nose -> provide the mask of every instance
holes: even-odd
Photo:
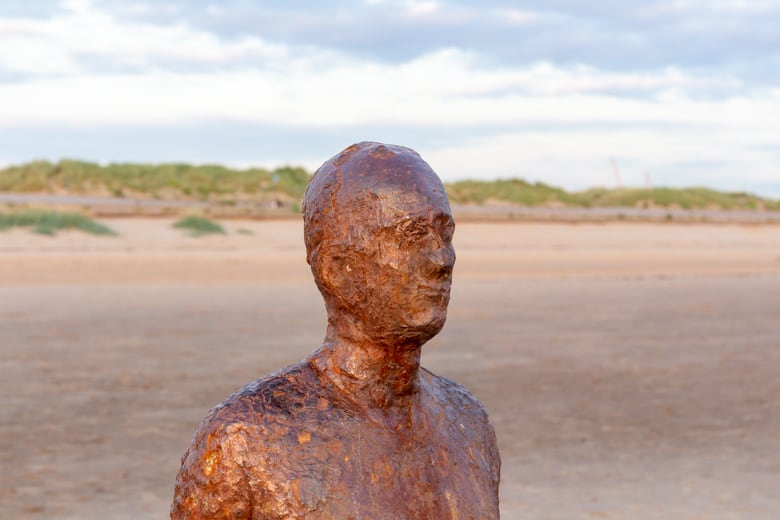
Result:
[[[447,245],[441,245],[430,252],[429,261],[435,266],[437,270],[444,272],[448,272],[453,269],[456,257],[453,246],[451,244]]]

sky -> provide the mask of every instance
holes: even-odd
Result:
[[[408,146],[418,151],[445,180],[519,177],[573,189],[601,186],[705,186],[780,198],[780,0],[480,0],[269,0],[176,1],[4,0],[0,4],[0,166],[33,160],[71,158],[101,162],[163,162],[220,163],[235,167],[301,165],[311,170],[353,142],[373,140]]]

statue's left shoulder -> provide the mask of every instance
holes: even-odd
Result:
[[[448,422],[452,425],[454,432],[462,437],[464,445],[480,453],[482,458],[489,467],[497,487],[500,476],[500,458],[495,430],[490,422],[487,410],[479,400],[463,386],[447,378],[435,375],[426,369],[421,369],[423,378],[434,394],[435,399],[440,403]]]
[[[447,407],[454,407],[464,417],[471,417],[478,422],[489,422],[488,418],[488,414],[484,406],[476,398],[471,392],[461,385],[445,377],[436,375],[424,368],[421,368],[423,378],[432,390],[434,397]]]

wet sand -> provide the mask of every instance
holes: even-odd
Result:
[[[780,501],[780,226],[737,226],[633,224],[462,224],[455,235],[458,260],[448,322],[443,332],[424,348],[423,365],[465,385],[487,406],[498,434],[503,461],[502,517],[506,519],[777,519]],[[198,422],[208,409],[244,383],[304,356],[319,344],[324,330],[324,311],[304,260],[301,225],[291,221],[226,222],[228,236],[188,238],[161,219],[107,220],[122,236],[110,239],[68,232],[52,239],[17,230],[0,233],[0,451],[0,518],[125,519],[165,518],[180,457]]]

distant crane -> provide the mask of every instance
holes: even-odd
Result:
[[[616,182],[617,188],[622,188],[622,181],[619,169],[617,163],[612,157],[610,160],[613,174]]]

